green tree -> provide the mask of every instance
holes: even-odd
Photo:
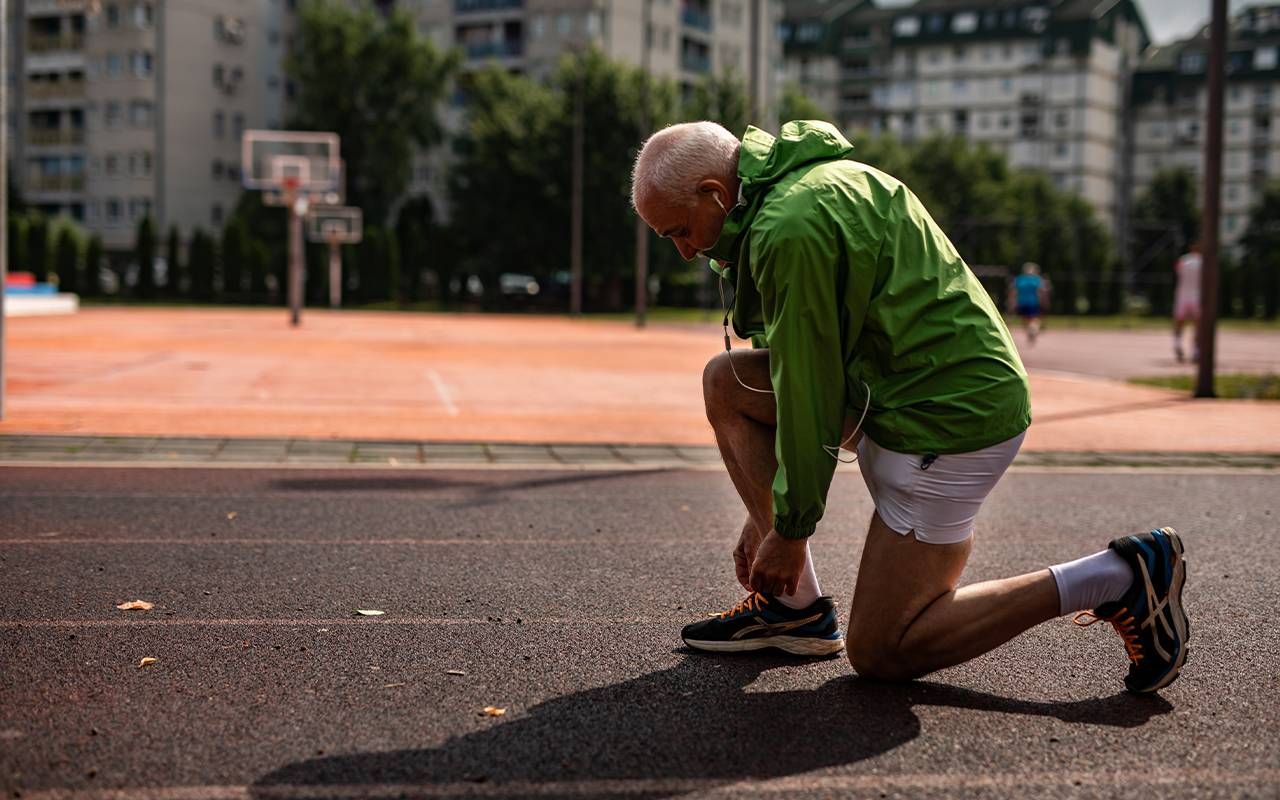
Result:
[[[244,290],[243,280],[250,246],[248,232],[242,220],[233,215],[224,227],[222,237],[221,254],[224,295],[237,298]]]
[[[216,247],[212,236],[197,228],[192,232],[189,244],[188,262],[191,278],[191,293],[193,298],[200,301],[211,302],[215,296],[216,265],[217,257]]]
[[[84,294],[88,296],[97,296],[102,294],[101,273],[104,251],[102,239],[95,233],[89,240],[86,251],[85,264]]]
[[[37,281],[48,281],[50,271],[49,231],[47,222],[43,216],[37,213],[28,218],[27,227],[27,269],[35,275]]]
[[[153,224],[150,216],[146,216],[139,223],[136,234],[134,255],[138,265],[138,278],[136,287],[137,295],[144,299],[153,299],[156,293],[155,264],[156,245]]]
[[[266,245],[250,238],[248,242],[248,260],[249,286],[255,302],[264,302],[268,294],[267,279],[270,251]]]
[[[1173,265],[1190,244],[1198,239],[1201,213],[1197,204],[1196,179],[1187,169],[1173,169],[1160,172],[1139,196],[1133,206],[1130,262],[1156,313],[1168,314],[1172,306],[1173,280]]]
[[[261,300],[265,300],[272,291],[282,291],[284,270],[287,257],[287,215],[284,207],[264,205],[260,191],[247,191],[242,193],[227,222],[237,221],[245,227],[254,261],[253,266],[258,268],[257,278],[250,277],[251,290]]]
[[[7,222],[7,236],[8,264],[7,269],[12,272],[29,270],[27,243],[27,223],[22,214],[10,213]]]
[[[456,53],[441,54],[418,30],[413,17],[401,8],[383,16],[365,1],[356,8],[338,0],[313,0],[301,7],[293,51],[286,63],[286,71],[298,87],[292,126],[299,129],[338,132],[347,170],[348,203],[361,207],[371,224],[383,224],[394,201],[407,189],[414,148],[434,145],[444,138],[437,110],[459,61]]]
[[[429,197],[424,195],[412,198],[405,202],[399,210],[395,229],[399,252],[402,298],[406,301],[412,303],[423,299],[422,274],[428,266],[431,252],[430,242],[433,217],[433,208]]]
[[[1261,316],[1274,320],[1280,308],[1280,183],[1272,183],[1265,188],[1262,195],[1250,210],[1248,226],[1242,239],[1242,262],[1240,272],[1240,293],[1243,313],[1247,316]]]
[[[62,226],[58,233],[55,242],[55,261],[60,290],[65,292],[78,293],[81,289],[79,246],[76,235],[69,226]]]
[[[816,103],[806,96],[798,85],[794,83],[789,83],[784,86],[780,103],[779,118],[781,122],[804,119],[816,119],[832,121],[827,113],[822,110]]]
[[[749,100],[744,82],[735,75],[730,73],[722,75],[708,75],[695,84],[690,101],[683,110],[683,116],[689,120],[703,120],[716,122],[735,134],[741,136],[749,123]]]
[[[180,236],[177,225],[171,225],[167,236],[166,251],[167,268],[166,293],[172,297],[179,297],[187,290],[186,286],[188,279],[181,261]]]
[[[357,247],[359,266],[359,285],[358,296],[361,302],[366,303],[388,301],[399,302],[399,255],[394,231],[375,226],[365,228],[363,240]]]

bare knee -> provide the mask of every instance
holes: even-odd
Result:
[[[881,646],[856,643],[849,643],[846,648],[848,661],[859,676],[870,679],[897,682],[909,681],[923,675],[924,671],[918,669],[913,665],[901,647],[885,645]]]
[[[703,377],[703,386],[704,402],[708,419],[713,425],[733,412],[730,400],[733,379],[728,352],[723,352],[710,359],[704,368]]]

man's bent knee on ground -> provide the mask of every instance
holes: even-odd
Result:
[[[956,588],[969,552],[974,520],[984,500],[1016,453],[1031,419],[1026,373],[1007,329],[986,292],[916,197],[895,178],[851,159],[852,146],[826,122],[787,122],[778,138],[753,127],[740,140],[714,123],[688,123],[661,130],[643,144],[633,173],[632,200],[640,216],[687,259],[705,253],[720,277],[735,289],[731,320],[737,334],[768,350],[716,356],[704,372],[707,412],[728,471],[749,515],[733,553],[738,578],[752,593],[729,611],[683,629],[684,642],[697,650],[734,651],[775,647],[798,653],[828,654],[844,646],[832,599],[821,594],[807,541],[821,520],[841,447],[856,441],[863,476],[876,508],[852,602],[850,660],[860,671],[885,677],[908,678],[976,657],[1053,615],[1089,610],[1121,632],[1131,665],[1126,685],[1131,691],[1155,691],[1176,678],[1186,656],[1187,622],[1179,601],[1185,576],[1181,540],[1169,529],[1116,539],[1109,548],[1085,558],[1011,578]],[[846,417],[858,410],[860,440],[846,428]]]

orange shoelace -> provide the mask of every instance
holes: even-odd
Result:
[[[764,596],[757,592],[753,592],[728,611],[716,613],[711,615],[723,619],[747,611],[759,611],[763,606],[768,604],[768,600]]]
[[[1138,634],[1134,626],[1134,618],[1129,612],[1127,608],[1123,608],[1111,616],[1102,617],[1087,611],[1076,614],[1072,621],[1077,625],[1086,627],[1101,621],[1109,622],[1122,639],[1129,658],[1135,664],[1140,663],[1143,657],[1142,646],[1138,639]]]

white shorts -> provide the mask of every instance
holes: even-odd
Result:
[[[951,544],[964,541],[972,535],[975,519],[982,504],[1015,457],[1025,436],[1025,432],[1006,441],[977,451],[937,456],[926,465],[925,455],[900,453],[883,448],[864,435],[857,448],[861,472],[880,517],[895,532],[904,535],[914,532],[918,540],[933,544]]]

